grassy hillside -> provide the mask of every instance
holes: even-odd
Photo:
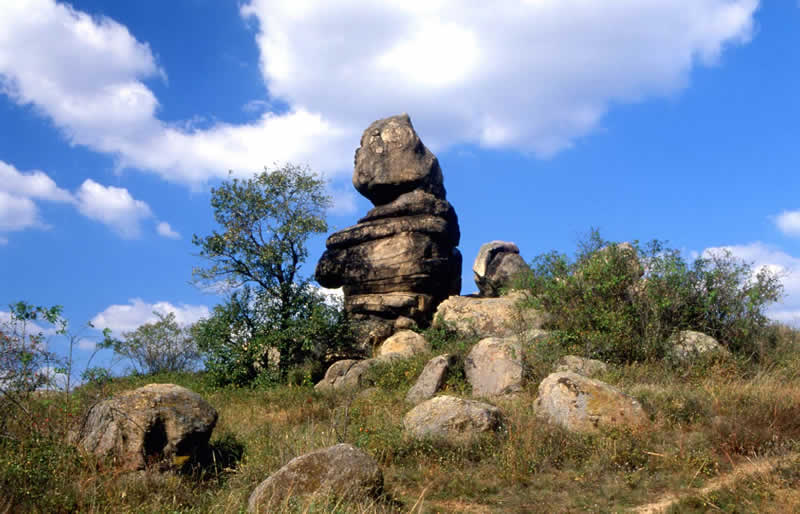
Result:
[[[532,408],[539,383],[562,352],[545,341],[527,345],[529,385],[517,398],[494,401],[505,412],[507,423],[501,435],[482,438],[469,446],[457,446],[441,440],[415,441],[403,437],[401,420],[409,408],[402,399],[429,357],[447,351],[464,354],[471,342],[455,338],[436,341],[436,352],[374,370],[377,387],[367,392],[325,395],[303,386],[279,386],[261,390],[212,388],[201,374],[130,377],[85,387],[67,397],[61,393],[32,394],[14,436],[0,441],[0,512],[242,512],[253,487],[292,458],[318,448],[346,441],[369,452],[385,471],[386,497],[381,502],[350,503],[327,499],[284,505],[289,512],[621,512],[673,495],[673,512],[787,512],[800,510],[800,378],[800,336],[786,327],[773,327],[776,346],[757,362],[734,358],[681,366],[652,362],[615,366],[599,378],[622,389],[641,401],[653,422],[651,429],[641,432],[606,431],[598,435],[576,435],[537,419]],[[213,456],[207,463],[190,465],[184,472],[163,474],[151,471],[120,475],[93,457],[82,455],[63,441],[88,406],[98,399],[152,382],[174,382],[202,394],[219,412],[219,421],[212,438]],[[455,376],[447,383],[447,394],[464,395],[470,391],[462,377]],[[754,474],[733,472],[764,458],[769,465],[755,468]]]

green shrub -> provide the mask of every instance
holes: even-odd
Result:
[[[678,250],[666,248],[663,242],[654,241],[643,247],[637,244],[618,244],[604,241],[594,229],[588,239],[580,244],[575,260],[554,252],[537,256],[531,264],[532,273],[520,283],[532,291],[530,306],[546,310],[551,316],[546,328],[553,330],[555,340],[568,351],[619,363],[665,357],[669,336],[680,330],[696,330],[713,336],[732,351],[749,357],[761,355],[769,321],[764,313],[766,308],[782,296],[782,286],[778,276],[765,268],[755,272],[751,265],[736,258],[730,252],[722,251],[700,257],[688,264]]]

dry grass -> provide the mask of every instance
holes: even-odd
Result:
[[[645,432],[611,431],[592,436],[568,433],[537,418],[533,408],[536,380],[515,399],[496,402],[506,414],[505,431],[462,447],[442,441],[413,441],[403,436],[402,419],[408,408],[402,399],[424,359],[390,370],[377,390],[364,395],[323,395],[302,387],[280,387],[261,391],[208,388],[197,375],[120,380],[102,393],[137,387],[150,380],[179,383],[199,392],[219,411],[219,422],[213,438],[217,461],[186,474],[157,474],[153,472],[119,475],[87,456],[70,460],[56,438],[52,439],[53,473],[36,475],[49,495],[48,503],[34,495],[11,500],[7,492],[0,494],[0,510],[42,512],[73,511],[90,512],[242,512],[253,487],[294,457],[344,441],[364,449],[376,459],[384,471],[386,498],[347,503],[333,498],[295,499],[283,506],[286,512],[548,512],[618,512],[651,502],[669,494],[681,497],[676,513],[735,505],[737,512],[797,511],[799,503],[800,466],[797,459],[782,461],[774,471],[742,478],[705,494],[697,491],[752,459],[781,457],[800,450],[800,366],[794,333],[760,363],[728,361],[703,363],[683,370],[656,363],[614,367],[602,378],[639,398],[652,418],[652,428]],[[12,464],[25,453],[7,452],[0,460],[0,491],[13,482]],[[546,348],[531,349],[530,358],[542,355],[530,374],[537,380],[554,357]],[[59,428],[54,433],[65,433],[69,420],[54,415],[55,402],[50,399],[44,410]],[[464,392],[463,384],[456,380],[449,384],[450,392]],[[81,406],[94,397],[83,390]],[[236,448],[244,449],[239,459]]]

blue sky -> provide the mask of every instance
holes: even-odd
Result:
[[[689,256],[723,246],[749,261],[786,273],[787,298],[771,314],[790,323],[800,318],[800,173],[800,145],[796,144],[800,81],[800,10],[796,3],[749,0],[548,0],[465,4],[455,1],[235,1],[187,0],[130,2],[19,0],[0,5],[0,306],[20,300],[43,305],[62,304],[75,329],[87,321],[122,332],[152,319],[152,310],[174,311],[185,324],[204,316],[219,299],[190,285],[191,268],[200,264],[190,238],[213,229],[208,190],[229,174],[246,176],[278,162],[306,164],[327,176],[336,204],[328,219],[336,230],[353,224],[371,205],[350,186],[353,154],[363,129],[375,119],[407,111],[424,142],[440,157],[449,199],[460,217],[464,262],[462,294],[475,291],[470,268],[481,243],[496,239],[515,241],[526,259],[552,249],[569,253],[591,226],[613,241],[663,239]],[[79,366],[91,355],[94,332],[88,330],[76,356]],[[312,241],[308,275],[324,249],[324,236]],[[53,349],[64,352],[64,341],[52,340]]]

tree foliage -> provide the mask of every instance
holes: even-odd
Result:
[[[549,328],[556,332],[558,340],[572,351],[617,362],[625,362],[665,357],[669,337],[679,330],[695,330],[711,335],[734,352],[750,356],[758,356],[769,320],[765,312],[767,307],[781,298],[783,289],[779,276],[767,269],[754,270],[752,265],[734,257],[729,251],[722,250],[701,256],[688,263],[677,250],[668,248],[659,240],[643,245],[620,245],[603,240],[595,230],[588,239],[580,244],[575,260],[554,252],[536,256],[531,265],[533,272],[525,281],[532,294],[532,303],[550,314]]]
[[[194,333],[205,356],[207,369],[220,381],[241,384],[250,383],[260,375],[271,373],[284,375],[289,368],[311,355],[315,348],[333,343],[322,339],[340,330],[341,314],[335,314],[306,277],[301,275],[301,268],[308,256],[307,242],[311,236],[328,231],[325,213],[332,200],[326,193],[323,179],[306,168],[289,164],[279,168],[259,173],[248,179],[232,178],[211,191],[211,203],[219,229],[204,237],[194,236],[193,242],[209,265],[193,269],[194,280],[201,285],[222,288],[229,293],[228,302],[216,307],[211,318],[197,324]]]
[[[99,345],[103,348],[110,348],[118,355],[129,360],[133,365],[136,372],[142,374],[155,374],[165,372],[174,372],[187,371],[193,369],[199,359],[199,353],[188,329],[181,327],[177,322],[174,313],[162,314],[154,311],[157,320],[152,322],[143,324],[133,331],[123,333],[121,340],[108,337]]]

